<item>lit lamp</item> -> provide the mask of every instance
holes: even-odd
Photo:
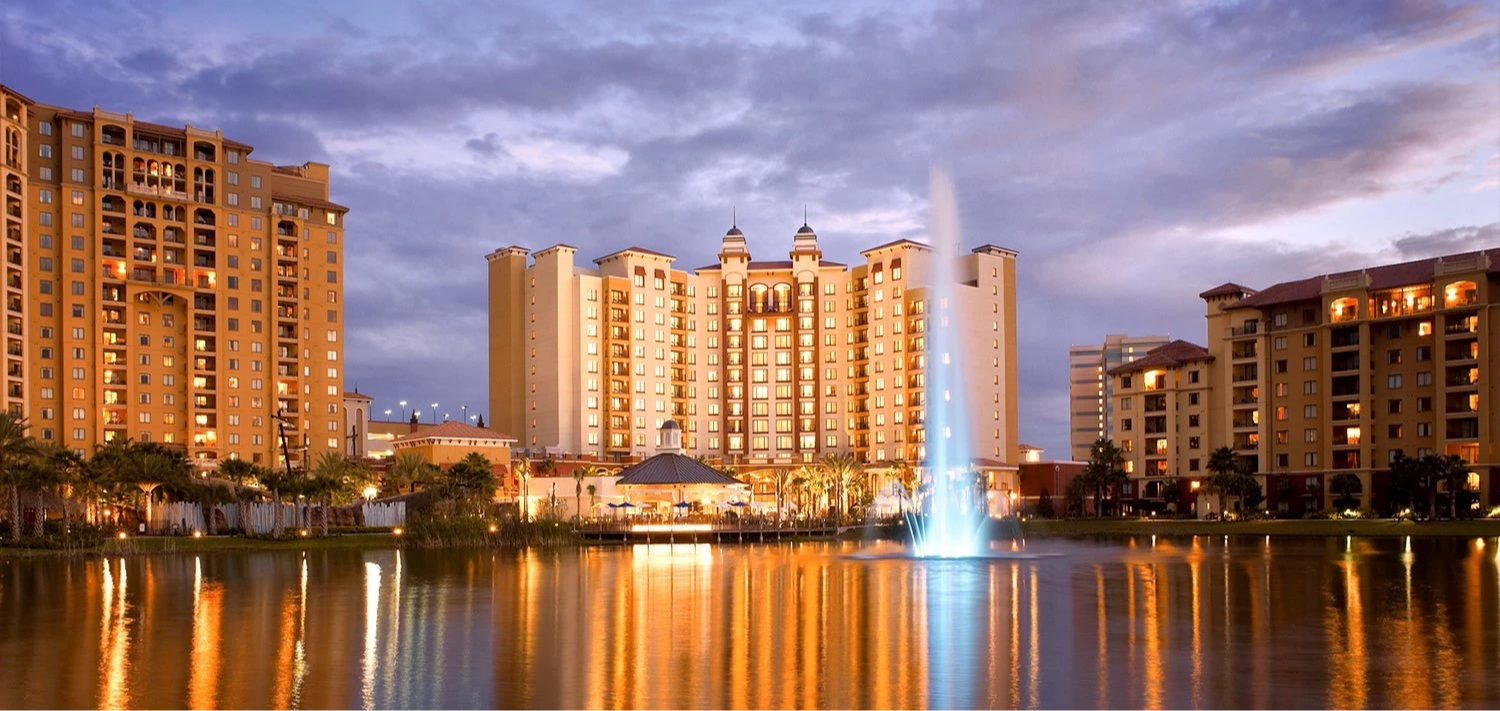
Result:
[[[363,496],[368,502],[374,498],[378,493],[377,487],[371,486],[366,486],[362,492]]]

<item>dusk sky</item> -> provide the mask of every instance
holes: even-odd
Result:
[[[1163,334],[1205,344],[1202,291],[1230,280],[1254,288],[1333,271],[1500,246],[1500,2],[1167,2],[1072,4],[1045,2],[638,3],[358,2],[86,2],[10,0],[0,6],[0,81],[44,104],[134,112],[138,119],[215,129],[255,147],[253,157],[279,164],[330,163],[332,200],[347,205],[346,384],[376,398],[376,411],[409,403],[487,414],[485,255],[500,246],[576,245],[583,263],[630,244],[674,254],[684,269],[711,263],[734,209],[756,258],[783,259],[806,210],[828,260],[851,263],[862,249],[897,238],[925,239],[930,170],[945,167],[956,185],[965,247],[991,243],[1018,251],[1021,438],[1056,458],[1068,457],[1067,349],[1114,333]]]

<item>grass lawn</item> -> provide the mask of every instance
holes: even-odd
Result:
[[[1479,537],[1500,536],[1500,519],[1419,522],[1388,519],[1347,519],[1262,520],[1224,522],[1191,520],[1117,519],[1032,519],[1023,522],[1022,529],[1026,537],[1060,537],[1114,535],[1186,535],[1391,536],[1438,536]]]

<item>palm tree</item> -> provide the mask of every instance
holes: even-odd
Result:
[[[396,455],[383,477],[384,483],[394,488],[390,493],[400,494],[403,487],[407,488],[409,493],[415,491],[416,485],[420,483],[425,484],[433,475],[434,467],[420,455],[414,452],[407,451]]]
[[[21,483],[26,477],[25,466],[39,451],[38,442],[26,434],[28,425],[25,417],[9,411],[0,412],[0,480],[7,488],[10,501],[10,520],[11,540],[18,541],[21,536],[21,509],[20,505]]]
[[[35,534],[39,537],[44,535],[45,510],[45,498],[49,491],[60,485],[68,485],[77,480],[84,466],[83,458],[73,450],[60,444],[40,445],[38,454],[32,459],[30,488],[36,501],[36,509],[38,513],[35,523]],[[63,525],[67,526],[67,512],[65,507],[62,513]]]
[[[780,523],[787,493],[794,476],[795,470],[788,467],[779,467],[772,470],[771,475],[776,488],[776,507],[777,523]]]
[[[837,489],[838,507],[837,518],[842,519],[848,508],[848,487],[861,472],[862,468],[852,453],[837,453],[823,456],[822,465],[826,471],[831,483]]]
[[[520,521],[527,521],[526,501],[527,483],[531,473],[531,468],[529,462],[524,456],[512,461],[512,471],[518,481],[518,488],[517,501]]]
[[[1336,506],[1350,507],[1355,501],[1353,494],[1359,493],[1362,488],[1359,477],[1349,472],[1342,472],[1332,477],[1329,488],[1340,497],[1335,502]]]
[[[583,491],[583,487],[582,483],[585,477],[604,476],[608,474],[608,470],[603,467],[595,465],[584,465],[586,466],[574,468],[573,476],[578,487],[575,494],[575,500],[578,504],[579,511],[575,516],[576,520],[582,518],[581,496]],[[587,486],[592,497],[597,488],[591,484]],[[590,510],[592,510],[592,501]]]
[[[1217,494],[1219,502],[1219,515],[1222,521],[1224,516],[1225,496],[1237,489],[1238,460],[1233,450],[1226,446],[1222,446],[1211,452],[1207,466],[1212,475],[1209,481],[1209,489]]]
[[[282,493],[290,493],[298,485],[294,474],[288,471],[261,467],[257,467],[257,477],[263,487],[270,490],[272,495],[273,519],[273,524],[271,533],[273,537],[280,538],[284,531],[284,517],[282,507]]]
[[[597,486],[594,484],[590,484],[586,486],[586,490],[591,499],[591,504],[590,509],[591,515],[597,506]]]
[[[1089,461],[1084,474],[1093,486],[1096,511],[1096,516],[1102,517],[1101,498],[1113,490],[1117,497],[1119,486],[1126,481],[1128,476],[1124,469],[1124,452],[1110,440],[1105,438],[1100,438],[1091,446]]]
[[[197,485],[195,494],[202,508],[205,521],[207,535],[217,535],[217,530],[216,514],[218,505],[235,501],[235,494],[229,485],[216,481],[204,481]]]
[[[494,476],[492,462],[477,452],[472,452],[449,468],[445,482],[445,494],[467,502],[492,500],[496,487],[496,481]]]
[[[329,517],[335,495],[351,492],[354,486],[367,475],[367,470],[358,462],[344,453],[331,451],[321,453],[312,471],[309,496],[313,497],[321,495],[321,534],[325,536],[329,535]]]
[[[920,471],[905,460],[901,460],[896,463],[892,476],[903,491],[903,500],[910,500],[914,513],[920,510],[917,494],[920,483]]]
[[[1458,518],[1458,500],[1459,482],[1469,477],[1469,463],[1456,454],[1441,454],[1435,456],[1437,461],[1433,466],[1433,470],[1443,481],[1447,485],[1448,493],[1448,518]]]
[[[236,458],[221,461],[218,470],[219,476],[240,487],[245,486],[256,480],[256,467],[246,460]],[[245,495],[245,488],[232,491],[231,499],[236,505],[241,530],[245,533],[250,533],[249,520],[249,497]]]

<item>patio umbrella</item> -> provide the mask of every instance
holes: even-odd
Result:
[[[749,505],[748,503],[741,501],[734,501],[729,505],[736,507],[744,507]]]
[[[683,501],[673,505],[678,508],[687,508],[691,506],[691,502]]]

